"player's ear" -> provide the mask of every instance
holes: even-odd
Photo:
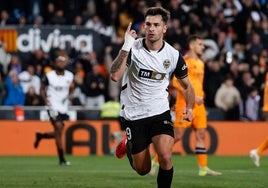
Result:
[[[167,30],[168,27],[166,23],[163,28],[163,32],[164,34],[168,31]]]

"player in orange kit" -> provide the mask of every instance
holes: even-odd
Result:
[[[266,69],[267,71],[266,72],[265,83],[263,97],[263,109],[262,107],[263,117],[264,121],[268,121],[268,63]]]
[[[268,136],[256,149],[252,149],[250,152],[250,157],[251,157],[254,164],[258,167],[260,166],[260,156],[263,152],[264,150],[268,149]],[[267,71],[265,79],[265,84],[263,96],[263,109],[262,107],[263,117],[264,121],[268,121],[268,68],[267,66]]]
[[[204,64],[200,58],[202,56],[204,48],[203,39],[199,36],[195,35],[191,35],[188,39],[188,47],[189,49],[187,53],[184,57],[186,64],[188,68],[188,74],[195,91],[195,104],[193,110],[193,120],[189,121],[185,120],[185,112],[186,106],[182,88],[177,81],[173,78],[171,85],[177,90],[177,94],[175,106],[175,115],[174,128],[175,143],[182,139],[185,128],[191,126],[195,132],[196,138],[196,145],[195,151],[199,168],[199,176],[204,176],[208,175],[217,176],[222,174],[222,173],[214,171],[208,168],[207,163],[207,152],[205,146],[205,136],[207,125],[207,120],[206,111],[204,103],[203,81],[204,73]],[[152,159],[152,166],[156,167],[157,162],[155,161],[158,159]]]

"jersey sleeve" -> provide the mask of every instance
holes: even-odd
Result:
[[[180,53],[178,60],[176,68],[174,72],[174,74],[178,79],[182,79],[188,76],[188,69],[184,59]]]
[[[129,67],[131,63],[131,57],[132,53],[131,50],[130,50],[128,55],[126,63],[127,67]]]

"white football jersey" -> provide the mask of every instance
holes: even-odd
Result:
[[[69,101],[68,102],[69,90],[71,84],[72,84],[74,77],[73,73],[67,70],[65,70],[63,75],[58,75],[54,69],[53,71],[51,71],[46,74],[47,84],[46,94],[51,106],[49,107],[54,111],[59,112],[63,114],[67,113],[68,109],[68,105]]]
[[[127,68],[123,76],[121,93],[120,97],[121,109],[120,115],[128,120],[136,120],[157,115],[169,110],[168,92],[168,88],[171,77],[174,73],[178,79],[187,77],[187,67],[182,57],[178,51],[166,42],[163,42],[163,47],[157,51],[152,51],[147,49],[145,43],[145,39],[137,39],[134,44],[129,54],[127,62]]]

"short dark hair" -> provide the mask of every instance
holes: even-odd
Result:
[[[161,7],[152,7],[148,8],[145,14],[145,18],[150,15],[154,16],[157,15],[161,15],[162,17],[163,22],[166,23],[167,23],[170,17],[170,12],[167,10]]]
[[[189,46],[192,41],[196,41],[198,39],[202,39],[200,40],[204,39],[199,35],[194,34],[189,36],[188,35],[187,41],[187,45],[189,50]]]

